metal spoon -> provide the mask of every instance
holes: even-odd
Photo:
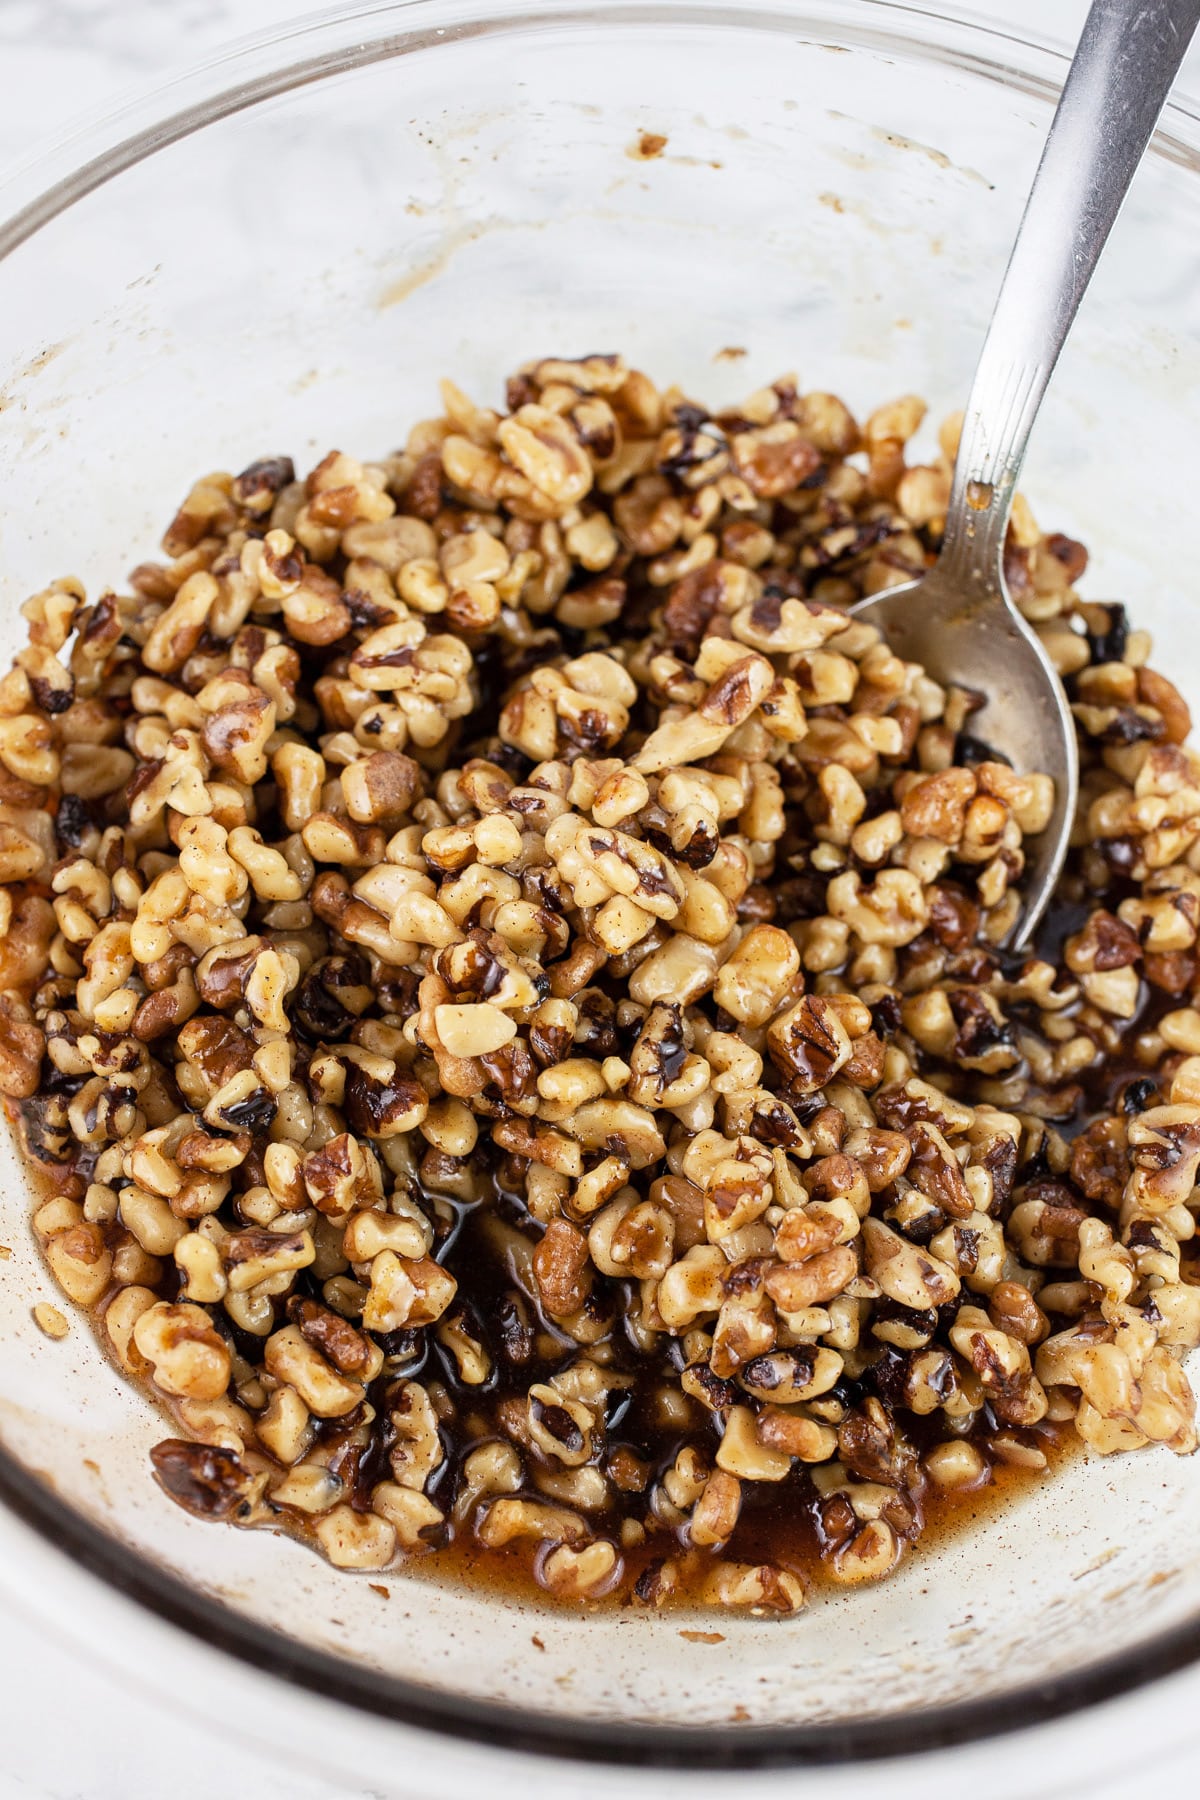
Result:
[[[856,605],[855,617],[876,624],[900,657],[922,663],[935,678],[980,690],[987,700],[971,727],[1023,772],[1048,772],[1056,783],[1056,806],[1048,829],[1028,844],[1024,910],[1016,934],[1016,948],[1026,947],[1050,899],[1065,856],[1078,796],[1078,758],[1074,726],[1064,689],[1043,646],[1012,600],[1003,571],[1004,542],[1016,484],[1035,419],[1069,329],[1200,17],[1200,0],[1095,0],[1086,20],[1031,190],[986,337],[966,408],[940,556],[930,571],[914,583],[887,590]]]

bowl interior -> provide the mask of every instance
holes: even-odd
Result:
[[[1051,57],[897,8],[827,1],[809,12],[723,13],[673,5],[492,20],[465,5],[388,7],[280,46],[265,63],[327,59],[298,83],[199,126],[79,197],[0,262],[0,621],[5,659],[19,639],[18,602],[61,573],[114,583],[147,554],[195,475],[284,451],[306,468],[333,445],[368,456],[391,448],[436,407],[440,374],[494,404],[505,374],[533,355],[619,349],[658,379],[725,402],[790,369],[862,410],[909,390],[929,398],[932,419],[960,404],[1050,112]],[[1108,1463],[1078,1461],[970,1534],[915,1554],[886,1586],[815,1606],[788,1625],[607,1612],[579,1616],[443,1586],[420,1568],[388,1580],[388,1597],[280,1539],[204,1527],[176,1509],[150,1483],[146,1451],[163,1431],[151,1408],[112,1373],[80,1320],[58,1345],[33,1326],[31,1302],[56,1296],[29,1237],[27,1187],[6,1141],[0,1191],[2,1387],[0,1487],[31,1471],[49,1529],[56,1503],[138,1554],[163,1607],[177,1606],[179,1579],[211,1598],[248,1655],[259,1625],[336,1660],[351,1697],[403,1711],[414,1692],[517,1710],[536,1729],[675,1726],[726,1734],[787,1726],[793,1749],[820,1746],[806,1728],[848,1727],[850,1746],[869,1747],[872,1719],[891,1729],[892,1748],[947,1729],[945,1709],[985,1701],[995,1722],[1013,1722],[1035,1677],[1051,1705],[1119,1653],[1124,1685],[1200,1634],[1200,1463],[1155,1453]],[[1171,146],[1149,158],[1085,307],[1039,426],[1024,486],[1039,517],[1091,545],[1090,597],[1121,597],[1158,639],[1160,666],[1200,697],[1200,651],[1187,627],[1194,528],[1182,477],[1191,447],[1187,397],[1200,375],[1200,190],[1190,121],[1178,117]],[[637,149],[646,131],[668,140],[651,160]]]

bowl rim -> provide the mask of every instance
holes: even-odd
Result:
[[[1033,1681],[998,1697],[941,1705],[906,1715],[798,1725],[671,1725],[634,1719],[546,1718],[529,1709],[454,1695],[354,1664],[248,1618],[159,1567],[61,1498],[0,1442],[0,1502],[64,1561],[72,1562],[157,1618],[255,1670],[336,1703],[434,1735],[521,1753],[594,1764],[745,1772],[909,1757],[1030,1729],[1120,1697],[1200,1662],[1200,1613],[1137,1647],[1051,1681]],[[591,0],[371,0],[310,14],[233,42],[182,72],[88,118],[20,164],[0,184],[0,261],[76,202],[156,152],[238,112],[329,77],[468,37],[550,27],[723,27],[762,34],[783,31],[858,49],[918,55],[1048,102],[1055,99],[1070,58],[1060,45],[963,12],[890,0],[770,0],[743,8],[734,0],[622,0],[597,10]],[[1150,153],[1200,174],[1200,108],[1177,96],[1166,107]]]

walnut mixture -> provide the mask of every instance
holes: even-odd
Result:
[[[285,456],[198,480],[165,533],[165,556],[92,602],[67,578],[24,604],[29,640],[0,686],[0,1083],[41,1183],[33,1225],[58,1285],[175,1421],[152,1460],[163,1489],[196,1515],[299,1530],[340,1567],[375,1570],[457,1545],[521,1560],[553,1595],[662,1605],[685,1598],[787,1615],[818,1575],[846,1585],[886,1575],[916,1540],[938,1498],[975,1493],[1008,1467],[1040,1472],[1070,1427],[1097,1452],[1198,1442],[1182,1353],[1200,1340],[1200,1268],[1193,1252],[1200,1143],[1200,759],[1185,747],[1189,711],[1119,607],[1078,598],[1087,553],[1016,507],[1007,554],[1009,583],[1066,682],[1081,740],[1083,787],[1075,845],[1038,952],[1004,949],[1019,912],[1024,840],[1046,826],[1052,785],[1004,764],[970,729],[981,696],[940,687],[844,609],[925,569],[938,548],[956,428],[928,464],[905,456],[925,408],[907,397],[857,423],[840,399],[784,381],[715,416],[608,355],[523,368],[497,413],[444,386],[445,413],[373,464],[334,451],[301,480]]]

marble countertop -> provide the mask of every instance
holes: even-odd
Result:
[[[0,109],[0,172],[35,149],[39,141],[57,136],[80,115],[104,109],[132,89],[150,85],[232,39],[265,31],[311,9],[292,0],[0,0],[0,74],[3,80],[3,105]],[[1051,41],[1070,42],[1087,12],[1085,0],[994,0],[985,6],[960,5],[958,10]],[[1200,37],[1190,53],[1179,85],[1183,92],[1200,97]]]
[[[355,1800],[349,1789],[278,1774],[258,1753],[239,1749],[223,1734],[192,1717],[162,1717],[125,1671],[105,1671],[102,1653],[87,1667],[28,1618],[0,1605],[3,1676],[0,1722],[0,1800],[70,1800],[200,1800],[214,1794],[253,1794],[261,1800]],[[152,85],[233,38],[270,29],[306,10],[291,0],[0,0],[0,174],[70,127],[79,116],[105,110],[130,89]],[[1084,16],[1085,0],[994,0],[976,13],[1050,40],[1070,41]],[[1190,94],[1200,95],[1200,47],[1190,54],[1181,85]],[[1185,1791],[1184,1762],[1175,1770],[1155,1770],[1160,1791]],[[412,1791],[419,1791],[421,1771],[411,1770]],[[1063,1793],[1074,1791],[1065,1772]]]
[[[311,9],[287,0],[0,0],[0,69],[5,100],[0,112],[0,170],[35,149],[38,142],[58,135],[79,116],[105,108],[128,91],[154,84],[168,73],[199,60],[220,43],[268,29]]]

